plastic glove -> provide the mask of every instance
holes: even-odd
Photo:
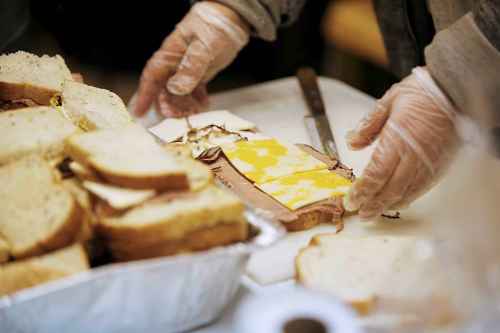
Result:
[[[140,82],[136,107],[134,111],[136,115],[141,116],[147,112],[152,103],[156,103],[157,110],[166,116],[184,116],[190,113],[195,113],[207,106],[208,100],[205,84],[210,80],[221,70],[230,64],[242,48],[249,42],[249,29],[246,23],[233,11],[227,7],[217,3],[205,1],[196,3],[175,29],[165,40],[160,49],[156,51],[147,63],[143,71]]]
[[[420,67],[414,69],[411,75],[391,88],[377,103],[375,109],[362,120],[356,129],[348,133],[347,140],[351,149],[358,150],[370,145],[378,137],[378,143],[369,163],[360,178],[356,180],[345,199],[346,209],[351,211],[358,210],[361,218],[368,219],[373,218],[388,210],[405,207],[433,186],[446,169],[456,152],[459,141],[455,128],[456,111],[447,98],[441,91],[425,68]]]

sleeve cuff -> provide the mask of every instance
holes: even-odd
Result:
[[[256,0],[214,0],[217,2],[230,8],[239,14],[252,28],[252,34],[266,41],[273,41],[276,39],[277,29],[280,24],[280,7],[278,1],[266,1],[266,6],[262,4],[262,1]]]

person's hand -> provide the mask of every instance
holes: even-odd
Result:
[[[401,82],[393,86],[377,103],[375,109],[362,120],[356,129],[347,134],[347,141],[351,149],[358,150],[370,145],[378,138],[378,142],[370,161],[363,173],[355,182],[345,199],[346,209],[352,211],[359,210],[360,217],[366,219],[374,218],[385,211],[405,207],[433,186],[446,169],[456,152],[459,141],[455,128],[456,111],[424,67],[413,69],[413,73]]]
[[[160,49],[156,51],[146,64],[141,77],[134,113],[139,116],[143,116],[154,102],[157,110],[167,117],[178,117],[198,112],[207,106],[208,100],[206,89],[206,83],[233,61],[239,51],[249,42],[249,27],[237,13],[225,6],[214,2],[204,1],[195,4],[175,29],[164,41]]]

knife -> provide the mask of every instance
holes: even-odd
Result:
[[[322,151],[332,158],[340,161],[336,144],[327,118],[323,101],[319,88],[315,71],[311,68],[305,67],[299,69],[296,75],[298,79],[304,98],[309,109],[309,114],[304,117],[305,125],[311,139],[312,145],[315,149]]]

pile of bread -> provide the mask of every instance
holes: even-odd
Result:
[[[243,216],[244,206],[235,196],[215,186],[211,171],[203,164],[159,144],[145,129],[133,123],[122,100],[112,92],[86,85],[75,80],[61,57],[37,56],[22,51],[0,56],[0,227],[0,295],[4,295],[45,282],[89,269],[95,256],[106,254],[114,261],[127,261],[201,250],[246,240],[248,233],[248,226]]]

